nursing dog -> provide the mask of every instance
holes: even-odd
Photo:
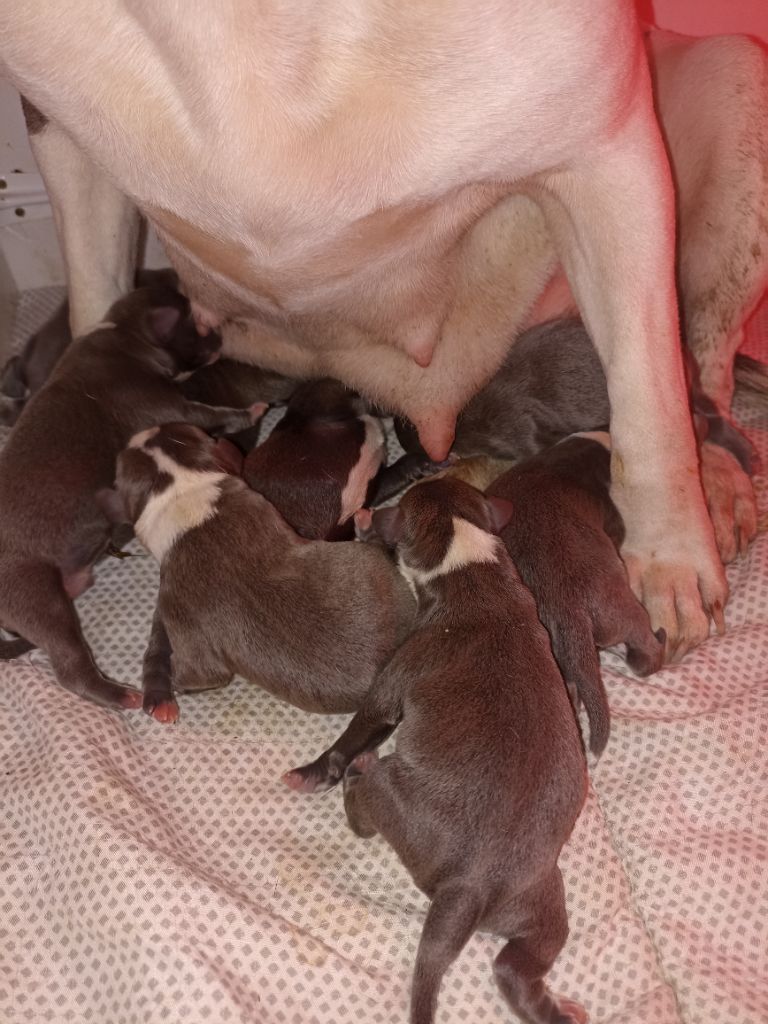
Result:
[[[222,323],[226,352],[296,377],[334,376],[382,406],[412,419],[428,454],[439,462],[450,448],[456,415],[498,367],[520,329],[529,322],[560,261],[608,374],[613,437],[612,495],[626,522],[625,560],[654,622],[681,646],[692,646],[708,633],[707,613],[726,602],[727,587],[702,496],[680,360],[674,273],[675,202],[665,143],[680,187],[680,270],[685,312],[706,304],[712,337],[696,329],[702,352],[740,323],[764,281],[765,57],[748,40],[687,42],[649,49],[664,135],[658,129],[646,52],[632,0],[529,0],[512,6],[462,0],[438,8],[329,0],[297,15],[290,0],[264,6],[237,0],[196,25],[146,0],[115,4],[108,19],[91,0],[76,0],[65,22],[51,18],[47,0],[29,0],[0,14],[0,68],[25,93],[31,141],[55,208],[68,268],[74,324],[94,322],[131,277],[137,205],[156,227],[191,299],[202,329]],[[714,246],[705,233],[718,186],[723,217]]]
[[[155,676],[149,663],[151,711],[159,721],[174,721],[179,714],[173,694],[225,686],[236,673],[305,711],[344,712],[356,710],[377,674],[410,629],[414,611],[413,597],[386,553],[376,546],[347,542],[332,543],[302,540],[268,501],[232,472],[220,445],[198,428],[185,424],[168,424],[137,434],[118,458],[115,491],[101,496],[115,520],[132,523],[138,538],[160,563],[160,586],[154,631],[161,625],[169,650],[156,652],[160,668]],[[170,650],[173,658],[172,688],[164,670]]]
[[[82,634],[73,600],[91,584],[93,565],[106,553],[113,532],[99,505],[96,492],[112,483],[118,453],[135,431],[169,418],[183,418],[211,429],[238,430],[252,423],[264,407],[243,410],[208,406],[185,399],[172,379],[194,371],[219,356],[220,338],[200,338],[190,319],[188,302],[171,287],[150,287],[132,292],[112,307],[109,320],[67,348],[49,379],[26,406],[0,454],[0,576],[4,581],[0,602],[0,624],[23,638],[0,644],[0,658],[13,657],[37,645],[48,653],[56,678],[63,687],[94,702],[113,708],[137,706],[141,695],[106,678],[96,666]]]
[[[568,695],[532,598],[496,534],[516,512],[506,501],[485,497],[461,481],[442,479],[411,488],[398,507],[373,513],[374,528],[397,549],[400,571],[417,593],[418,613],[414,631],[384,669],[341,738],[313,764],[286,774],[285,781],[296,790],[326,789],[344,777],[344,801],[350,827],[362,838],[380,833],[393,846],[416,883],[431,899],[418,950],[411,999],[411,1024],[432,1024],[442,975],[477,929],[494,932],[508,940],[493,965],[497,984],[513,1011],[530,1024],[576,1024],[587,1019],[581,1006],[552,996],[543,980],[567,937],[568,925],[558,857],[583,804],[587,788],[585,755]],[[397,728],[396,750],[379,761],[367,756]]]

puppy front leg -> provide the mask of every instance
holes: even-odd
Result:
[[[323,791],[332,788],[343,778],[346,771],[355,759],[366,753],[373,751],[391,735],[402,718],[405,683],[404,673],[390,671],[378,680],[368,692],[363,705],[353,718],[346,729],[333,745],[312,763],[285,773],[282,780],[291,788],[303,792]]]
[[[192,401],[184,402],[183,417],[185,421],[210,433],[235,434],[251,427],[262,417],[268,408],[267,404],[262,402],[256,403],[244,409],[239,409],[223,406],[210,406],[203,403]]]
[[[162,723],[172,723],[178,721],[179,709],[173,695],[171,662],[172,648],[158,607],[156,607],[153,617],[149,642],[143,660],[142,682],[143,698],[143,709],[149,716]]]
[[[649,611],[654,629],[664,628],[668,639],[667,655],[677,658],[708,636],[710,614],[722,628],[727,586],[703,497],[679,343],[673,271],[674,245],[673,194],[663,148],[650,108],[636,102],[633,113],[610,141],[591,153],[589,160],[549,175],[543,185],[542,203],[584,318],[605,369],[611,409],[612,463],[612,496],[627,525],[623,554],[632,586]]]
[[[82,151],[66,133],[27,102],[22,102],[28,129],[30,144],[51,200],[59,243],[65,260],[70,306],[70,324],[75,338],[102,320],[110,306],[120,297],[132,289],[137,260],[140,218],[137,208]]]

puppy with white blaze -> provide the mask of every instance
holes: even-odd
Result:
[[[623,554],[635,590],[679,651],[707,636],[710,612],[723,607],[728,590],[702,493],[681,365],[675,285],[675,198],[662,134],[655,116],[648,60],[632,0],[455,0],[393,4],[387,0],[288,0],[157,3],[152,0],[72,0],[66,18],[52,17],[50,0],[27,0],[0,9],[0,69],[25,95],[32,143],[56,211],[70,284],[72,321],[78,329],[97,320],[133,275],[139,209],[158,230],[204,330],[221,323],[226,353],[301,378],[333,376],[385,408],[411,418],[429,457],[441,461],[450,448],[457,413],[491,376],[561,265],[606,372],[612,416],[612,496],[627,526]],[[759,170],[765,133],[756,96],[764,96],[764,59],[749,46],[686,65],[677,48],[651,48],[660,110],[671,126],[665,141],[692,202],[681,202],[682,244],[723,255],[697,260],[680,251],[686,321],[703,333],[697,305],[701,296],[729,339],[764,281],[765,259],[733,255],[766,252],[759,213],[765,189]],[[728,219],[715,247],[695,228],[711,197],[694,194],[708,166],[745,216]],[[677,130],[686,95],[694,118],[712,119],[714,143],[697,133],[696,173],[685,174],[689,133]],[[738,104],[751,112],[749,126],[698,86],[712,79],[717,93],[735,61],[739,70]],[[737,167],[724,166],[722,138]],[[716,337],[694,350],[717,351]]]
[[[149,655],[144,674],[145,709],[161,722],[175,721],[179,712],[173,694],[223,687],[236,673],[304,711],[354,712],[378,673],[411,628],[414,610],[412,597],[388,554],[380,547],[352,542],[308,541],[299,536],[269,501],[231,472],[229,446],[182,422],[138,433],[118,458],[116,489],[101,496],[117,521],[133,523],[137,537],[160,563],[160,588]],[[172,651],[172,680],[166,669]]]
[[[400,570],[417,595],[418,609],[414,631],[387,664],[343,735],[314,763],[286,774],[289,787],[305,792],[328,788],[344,777],[344,798],[349,827],[362,838],[380,834],[391,844],[421,890],[431,898],[412,979],[411,1024],[432,1024],[443,974],[476,930],[491,931],[507,939],[493,966],[498,987],[514,1012],[529,1024],[582,1024],[587,1016],[580,1005],[554,996],[543,982],[569,931],[558,857],[587,795],[586,761],[574,713],[534,601],[497,534],[514,515],[513,506],[501,498],[488,498],[462,481],[442,479],[413,486],[397,508],[373,512],[373,526],[385,541],[396,546]],[[378,761],[374,750],[396,729],[396,751]]]

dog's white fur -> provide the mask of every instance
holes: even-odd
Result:
[[[128,446],[142,450],[154,460],[159,470],[171,477],[171,482],[163,490],[151,494],[134,527],[136,536],[160,564],[173,546],[184,534],[212,518],[216,513],[221,490],[220,485],[227,475],[222,472],[193,470],[182,466],[156,447],[146,447],[147,442],[157,433],[157,427],[133,436]]]
[[[607,371],[612,417],[614,498],[628,526],[624,554],[632,580],[652,615],[682,651],[708,634],[706,608],[724,604],[727,590],[701,490],[678,350],[674,278],[674,196],[652,105],[648,70],[631,0],[486,0],[392,4],[382,0],[267,1],[175,2],[77,0],[55,19],[46,0],[29,0],[0,12],[0,62],[22,92],[52,120],[32,141],[52,195],[70,268],[73,322],[94,321],[126,285],[135,241],[126,194],[154,222],[204,323],[223,322],[228,353],[303,376],[333,375],[412,419],[432,456],[445,456],[458,410],[495,370],[560,261]],[[680,105],[692,101],[699,122],[703,92],[684,56],[672,46],[654,52],[670,138],[684,164],[688,141],[678,130]],[[731,295],[715,280],[712,307],[730,302],[739,323],[759,275],[753,272],[746,287]],[[683,245],[697,209],[681,207]],[[705,176],[696,150],[691,192]],[[758,76],[759,57],[745,51],[742,63]],[[734,242],[743,242],[750,225],[733,225]],[[710,109],[718,133],[726,119],[723,110]],[[721,70],[730,55],[718,50]]]
[[[452,517],[453,535],[447,551],[442,561],[430,570],[424,570],[407,563],[401,555],[398,559],[398,568],[414,594],[418,598],[416,587],[425,585],[435,579],[473,564],[498,562],[500,540],[496,536],[460,517]]]

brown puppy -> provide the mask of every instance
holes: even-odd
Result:
[[[267,440],[250,452],[245,461],[243,475],[247,483],[270,501],[301,536],[311,539],[350,539],[354,536],[352,515],[363,506],[371,483],[386,456],[384,433],[379,421],[366,413],[366,404],[340,382],[327,378],[301,384],[289,400],[286,412]]]
[[[12,357],[0,371],[0,424],[11,425],[16,422],[27,401],[45,384],[58,360],[73,341],[69,323],[69,302],[65,301],[43,325],[27,341],[20,353]],[[244,407],[256,402],[278,402],[288,398],[297,385],[297,381],[258,367],[228,359],[219,359],[214,363],[203,367],[190,378],[181,383],[181,390],[187,398],[207,404]],[[136,272],[136,287],[161,286],[177,288],[179,278],[172,269],[142,270]],[[218,342],[215,336],[200,346],[216,346]]]
[[[495,978],[510,1007],[529,1024],[573,1024],[586,1018],[581,1006],[552,997],[542,980],[565,942],[568,926],[558,856],[585,800],[587,785],[586,763],[574,714],[534,602],[500,540],[493,535],[508,519],[511,507],[456,480],[442,479],[413,487],[397,508],[374,512],[373,523],[386,540],[397,543],[400,570],[418,595],[417,627],[382,672],[343,736],[315,763],[285,776],[291,787],[310,791],[336,783],[355,758],[374,749],[399,725],[396,752],[380,761],[361,760],[365,774],[348,773],[344,781],[345,806],[351,829],[364,838],[379,832],[391,843],[421,889],[432,899],[417,955],[411,1002],[411,1024],[431,1024],[443,974],[476,929],[494,931],[509,940],[495,962]]]
[[[507,471],[487,488],[486,495],[509,500],[515,509],[512,519],[500,534],[522,578],[536,599],[540,618],[550,634],[554,655],[576,706],[583,700],[590,724],[590,749],[597,755],[602,753],[609,736],[609,711],[596,648],[627,643],[627,663],[639,675],[648,675],[662,668],[665,636],[662,630],[653,635],[648,614],[632,593],[618,550],[624,534],[623,521],[610,498],[610,440],[604,432],[586,436],[576,435]]]
[[[184,692],[224,686],[237,673],[306,711],[341,712],[356,710],[379,671],[408,632],[415,608],[407,587],[384,551],[372,545],[302,540],[266,499],[229,471],[216,442],[200,430],[186,424],[169,424],[138,434],[120,456],[112,502],[135,527],[136,535],[160,563],[161,577],[155,626],[163,626],[169,650],[159,652],[160,672],[144,676],[157,688],[150,694],[161,721],[172,721],[179,714],[163,669],[169,651],[173,650],[173,690]]]
[[[15,657],[23,647],[41,646],[48,654],[58,681],[67,689],[108,707],[136,706],[140,695],[113,683],[100,673],[84,640],[72,601],[92,583],[92,568],[110,543],[111,528],[96,499],[97,491],[113,482],[116,456],[134,432],[162,420],[183,418],[209,428],[238,429],[251,423],[257,411],[210,407],[184,399],[172,379],[201,367],[219,354],[219,338],[200,339],[193,326],[187,301],[171,288],[155,287],[137,290],[115,304],[108,314],[111,319],[68,347],[47,383],[28,403],[0,455],[0,577],[4,581],[0,601],[0,624],[27,640],[0,644],[0,658]]]

